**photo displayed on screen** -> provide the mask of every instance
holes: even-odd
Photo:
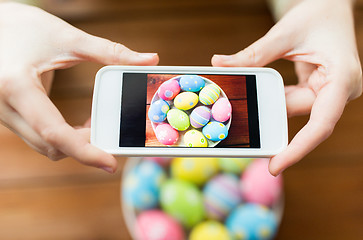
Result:
[[[164,74],[146,74],[147,81],[146,88],[146,117],[145,140],[144,146],[149,147],[240,147],[253,148],[260,147],[258,118],[255,75],[234,75]]]

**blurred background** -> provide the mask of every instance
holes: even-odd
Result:
[[[89,33],[123,43],[131,49],[142,52],[158,52],[160,57],[160,65],[185,65],[208,66],[213,53],[228,54],[234,53],[244,48],[265,34],[274,23],[265,0],[186,0],[182,1],[146,0],[131,1],[105,0],[43,0],[31,2],[60,17],[77,27]],[[120,189],[121,169],[126,159],[119,158],[120,168],[116,174],[110,175],[101,170],[83,166],[70,158],[57,162],[53,162],[35,152],[10,131],[0,125],[0,239],[131,239],[122,216],[120,201]],[[285,211],[277,239],[363,239],[363,102],[362,97],[348,104],[332,136],[309,155],[300,163],[288,169],[284,174]],[[73,125],[82,124],[90,115],[93,85],[95,73],[102,66],[94,63],[83,63],[70,69],[57,71],[51,97],[66,119]],[[294,84],[296,80],[293,64],[287,61],[280,60],[270,65],[281,73],[286,84]],[[361,56],[363,48],[363,0],[358,0],[355,9],[357,39]],[[308,116],[289,119],[289,139],[308,121]]]

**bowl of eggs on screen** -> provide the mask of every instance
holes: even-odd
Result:
[[[162,145],[169,146],[194,147],[213,147],[228,136],[228,131],[230,127],[232,115],[232,107],[225,92],[215,83],[209,79],[198,75],[180,75],[163,82],[153,96],[148,113],[148,117],[158,142]]]
[[[272,177],[268,171],[268,159],[234,158],[168,158],[146,157],[144,158],[130,158],[126,161],[121,180],[121,202],[125,221],[132,239],[153,240],[229,240],[242,239],[246,240],[273,239],[276,235],[283,213],[283,184],[282,176]]]

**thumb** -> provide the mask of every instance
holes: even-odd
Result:
[[[211,61],[213,66],[220,67],[261,67],[266,65],[273,61],[278,59],[284,56],[290,49],[290,43],[288,39],[281,39],[281,36],[271,29],[267,34],[243,50],[235,54],[231,55],[214,55]]]
[[[136,52],[119,43],[113,42],[109,40],[91,35],[82,31],[83,35],[80,42],[76,44],[76,46],[73,51],[76,56],[82,60],[87,61],[92,61],[107,65],[156,65],[159,60],[157,53],[142,53]]]

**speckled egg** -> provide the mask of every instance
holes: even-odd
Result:
[[[209,108],[205,106],[200,106],[198,107],[197,107],[191,112],[190,117],[190,124],[195,128],[200,128],[206,125],[209,121],[211,116],[211,112]]]
[[[172,109],[168,111],[167,115],[167,119],[170,125],[177,130],[182,131],[186,130],[190,126],[189,117],[184,111],[177,109]]]
[[[220,158],[219,161],[219,165],[222,171],[225,172],[230,173],[239,174],[245,170],[247,166],[251,163],[253,159],[251,158]]]
[[[219,170],[218,159],[214,158],[174,158],[171,163],[171,173],[172,177],[179,179],[185,180],[196,184],[199,186],[205,183],[209,179],[216,174]]]
[[[223,122],[224,122],[231,118],[230,117],[232,112],[232,107],[230,103],[227,98],[220,98],[214,103],[211,112],[213,117],[216,121]]]
[[[179,93],[180,91],[180,87],[178,81],[174,79],[169,79],[171,80],[166,81],[159,86],[158,91],[158,96],[162,99],[166,100],[166,101],[174,99]]]
[[[176,219],[183,224],[186,228],[190,228],[199,222],[204,218],[204,209],[203,204],[202,195],[197,186],[189,182],[177,179],[169,179],[162,184],[160,195],[160,201],[162,209],[167,213]]]
[[[194,107],[198,102],[198,96],[196,93],[190,92],[182,92],[175,97],[174,102],[174,106],[179,109],[182,110],[188,110]]]
[[[224,139],[228,136],[228,130],[226,126],[222,123],[214,121],[211,122],[210,122],[205,126],[203,127],[202,131],[205,137],[213,141],[220,141]]]
[[[221,174],[212,178],[205,186],[203,190],[204,199],[204,203],[206,214],[209,218],[219,220],[223,220],[229,213],[233,209],[239,205],[242,201],[242,195],[240,189],[239,181],[238,177],[233,174]]]
[[[275,216],[271,210],[266,207],[262,205],[252,204],[244,204],[232,212],[226,220],[226,226],[229,231],[231,235],[232,239],[240,239],[253,240],[260,239],[262,240],[273,239],[277,229],[277,221]]]
[[[199,100],[202,104],[206,105],[210,105],[217,101],[218,97],[219,99],[220,92],[220,88],[215,84],[211,84],[206,86],[200,91],[199,96]]]
[[[159,193],[162,182],[166,179],[166,175],[161,167],[157,164],[151,161],[142,161],[139,165],[135,166],[130,172],[128,172],[123,183],[123,197],[124,201],[127,206],[136,208],[138,210],[144,210],[153,208],[157,206],[159,201]]]
[[[190,147],[208,147],[208,143],[206,138],[205,137],[200,131],[196,130],[188,130],[184,135],[184,142],[185,146]]]
[[[157,138],[159,142],[165,145],[174,145],[178,140],[179,136],[179,132],[176,130],[170,125],[166,123],[161,123],[163,124],[160,124],[156,127],[155,132]]]
[[[241,177],[242,194],[247,201],[264,205],[271,206],[279,200],[282,190],[282,176],[280,175],[276,177],[272,176],[268,170],[269,159],[256,159],[246,169]]]
[[[197,75],[184,75],[180,77],[179,82],[181,89],[183,89],[185,91],[193,92],[197,92],[201,90],[205,85],[205,82],[203,78]]]
[[[159,99],[151,104],[151,105],[148,112],[148,116],[151,121],[157,123],[162,122],[166,119],[167,115],[168,112],[170,108],[168,103],[165,101],[161,99]]]
[[[184,240],[185,236],[184,231],[181,225],[174,219],[170,216],[160,210],[149,210],[142,212],[138,215],[135,226],[135,233],[136,239],[149,240],[171,240],[169,239],[178,240]]]
[[[195,226],[192,230],[189,237],[189,240],[231,240],[230,236],[228,231],[224,225],[216,221],[214,221],[208,220],[210,221],[205,221]]]

